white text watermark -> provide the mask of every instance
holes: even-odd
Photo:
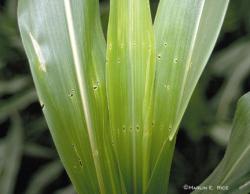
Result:
[[[183,189],[185,190],[196,191],[194,190],[207,191],[227,191],[229,190],[229,186],[225,185],[215,185],[217,186],[211,185],[207,185],[197,186],[185,184],[184,186],[183,184]]]

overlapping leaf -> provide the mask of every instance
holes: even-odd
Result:
[[[132,0],[122,1],[111,0],[110,11],[110,16],[108,32],[107,49],[107,90],[109,113],[111,131],[118,162],[124,181],[127,193],[142,193],[142,189],[145,192],[148,179],[148,167],[147,144],[149,133],[151,127],[150,118],[150,114],[152,107],[152,98],[153,88],[155,59],[154,54],[153,28],[150,14],[149,3],[147,0],[142,0],[136,1]]]
[[[205,66],[214,46],[224,18],[226,9],[228,5],[229,0],[183,0],[161,0],[158,9],[154,25],[156,46],[156,70],[154,108],[153,122],[155,123],[155,128],[152,137],[151,165],[152,173],[152,179],[149,188],[150,192],[162,193],[166,193],[167,185],[169,170],[171,163],[172,154],[170,150],[174,148],[175,139],[180,121],[182,117],[198,80]],[[162,187],[156,186],[161,184]]]
[[[197,191],[193,192],[194,194],[203,193],[219,194],[223,193],[227,193],[242,194],[250,192],[250,168],[249,164],[250,158],[250,120],[249,122],[250,114],[250,92],[242,97],[239,101],[236,112],[235,116],[231,135],[227,149],[225,155],[223,159],[214,171],[200,186],[211,186],[215,189],[212,191]],[[218,189],[218,187],[224,187],[229,187],[224,190]]]
[[[105,43],[101,28],[99,19],[98,0],[84,1],[79,0],[75,1],[66,0],[62,1],[52,1],[46,0],[42,1],[22,0],[19,3],[19,25],[26,52],[28,56],[33,76],[42,108],[49,126],[57,148],[62,160],[69,175],[76,188],[79,193],[112,193],[112,184],[110,184],[112,176],[108,176],[104,179],[103,174],[107,175],[113,170],[108,162],[106,163],[99,161],[107,161],[104,143],[106,136],[106,131],[108,128],[105,101],[105,83],[104,79]]]
[[[19,24],[26,52],[28,56],[33,76],[43,110],[54,140],[65,167],[78,193],[125,194],[136,193],[159,194],[167,192],[167,184],[178,125],[195,86],[212,50],[224,17],[228,0],[161,0],[159,6],[154,26],[152,24],[148,0],[125,0],[121,1],[111,0],[107,42],[106,63],[105,59],[105,42],[101,30],[97,0],[57,0],[53,1],[45,0],[41,1],[21,0],[19,4]]]

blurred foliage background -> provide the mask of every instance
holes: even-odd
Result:
[[[231,0],[229,8],[224,25],[215,49],[195,91],[182,123],[177,142],[174,158],[170,181],[170,194],[180,194],[189,193],[182,188],[184,184],[196,185],[202,182],[212,171],[222,158],[229,138],[232,120],[238,98],[245,93],[250,90],[250,4],[249,0]],[[74,193],[67,176],[60,162],[39,105],[30,73],[28,63],[21,42],[18,29],[16,16],[17,0],[0,0],[0,194],[70,194]],[[106,33],[108,18],[108,2],[101,0],[101,13],[104,32]],[[151,1],[153,16],[156,10],[157,1]]]

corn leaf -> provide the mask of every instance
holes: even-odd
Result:
[[[194,194],[207,193],[217,194],[226,193],[242,194],[250,192],[250,165],[249,167],[250,159],[250,120],[249,122],[250,114],[250,93],[248,93],[239,100],[233,124],[232,131],[226,152],[223,159],[214,171],[200,186],[213,186],[214,190],[210,192],[208,191],[197,191],[193,192]],[[228,186],[228,190],[222,191],[224,190],[217,189],[217,186]]]
[[[147,144],[150,131],[152,127],[150,122],[150,118],[152,110],[152,101],[154,74],[155,70],[154,42],[153,29],[148,0],[140,0],[136,1],[132,0],[122,1],[111,0],[110,5],[110,15],[107,39],[107,67],[106,71],[107,79],[107,92],[109,112],[110,127],[112,135],[114,151],[117,158],[119,168],[121,172],[121,181],[125,186],[127,193],[141,193],[146,191],[147,184],[149,175],[148,168]]]
[[[7,136],[4,140],[4,146],[2,150],[3,152],[3,156],[1,156],[0,177],[0,193],[12,194],[14,191],[15,186],[19,170],[21,164],[21,160],[23,153],[23,147],[24,137],[21,120],[20,116],[16,113],[12,117],[12,126]]]
[[[107,146],[103,146],[107,136],[105,132],[108,128],[105,103],[105,83],[104,79],[105,49],[105,43],[100,24],[98,5],[98,0],[83,0],[69,1],[71,0],[53,1],[46,0],[42,1],[22,0],[19,2],[18,13],[19,26],[26,53],[27,53],[39,99],[53,138],[62,161],[78,193],[120,193],[115,191],[113,192],[110,184],[112,176],[108,176],[103,179],[103,174],[107,175],[115,168],[110,168],[109,163],[107,162],[100,163],[100,161],[109,161],[105,158]]]
[[[178,125],[196,84],[213,48],[225,14],[228,0],[222,0],[218,2],[214,0],[161,0],[159,6],[154,26],[152,23],[149,0],[138,0],[110,1],[110,13],[106,46],[101,27],[97,0],[68,0],[42,1],[20,0],[18,10],[19,26],[26,53],[27,53],[38,95],[44,113],[59,154],[77,192],[81,194],[128,194],[132,193],[159,194],[167,192],[168,180]]]
[[[155,129],[152,135],[151,162],[152,176],[149,185],[148,193],[166,193],[168,179],[169,169],[171,164],[172,150],[174,147],[176,134],[182,117],[199,78],[206,64],[214,46],[220,30],[228,4],[229,0],[161,0],[157,12],[154,25],[156,48],[156,77],[155,81],[154,108],[153,120]]]

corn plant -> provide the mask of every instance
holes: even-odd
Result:
[[[193,91],[213,49],[223,21],[229,0],[160,0],[154,23],[152,20],[149,1],[145,0],[110,0],[110,14],[106,41],[100,24],[99,5],[98,0],[20,0],[18,11],[19,26],[23,42],[29,61],[33,77],[43,112],[62,162],[77,192],[81,194],[167,194],[169,175],[178,128]]]

